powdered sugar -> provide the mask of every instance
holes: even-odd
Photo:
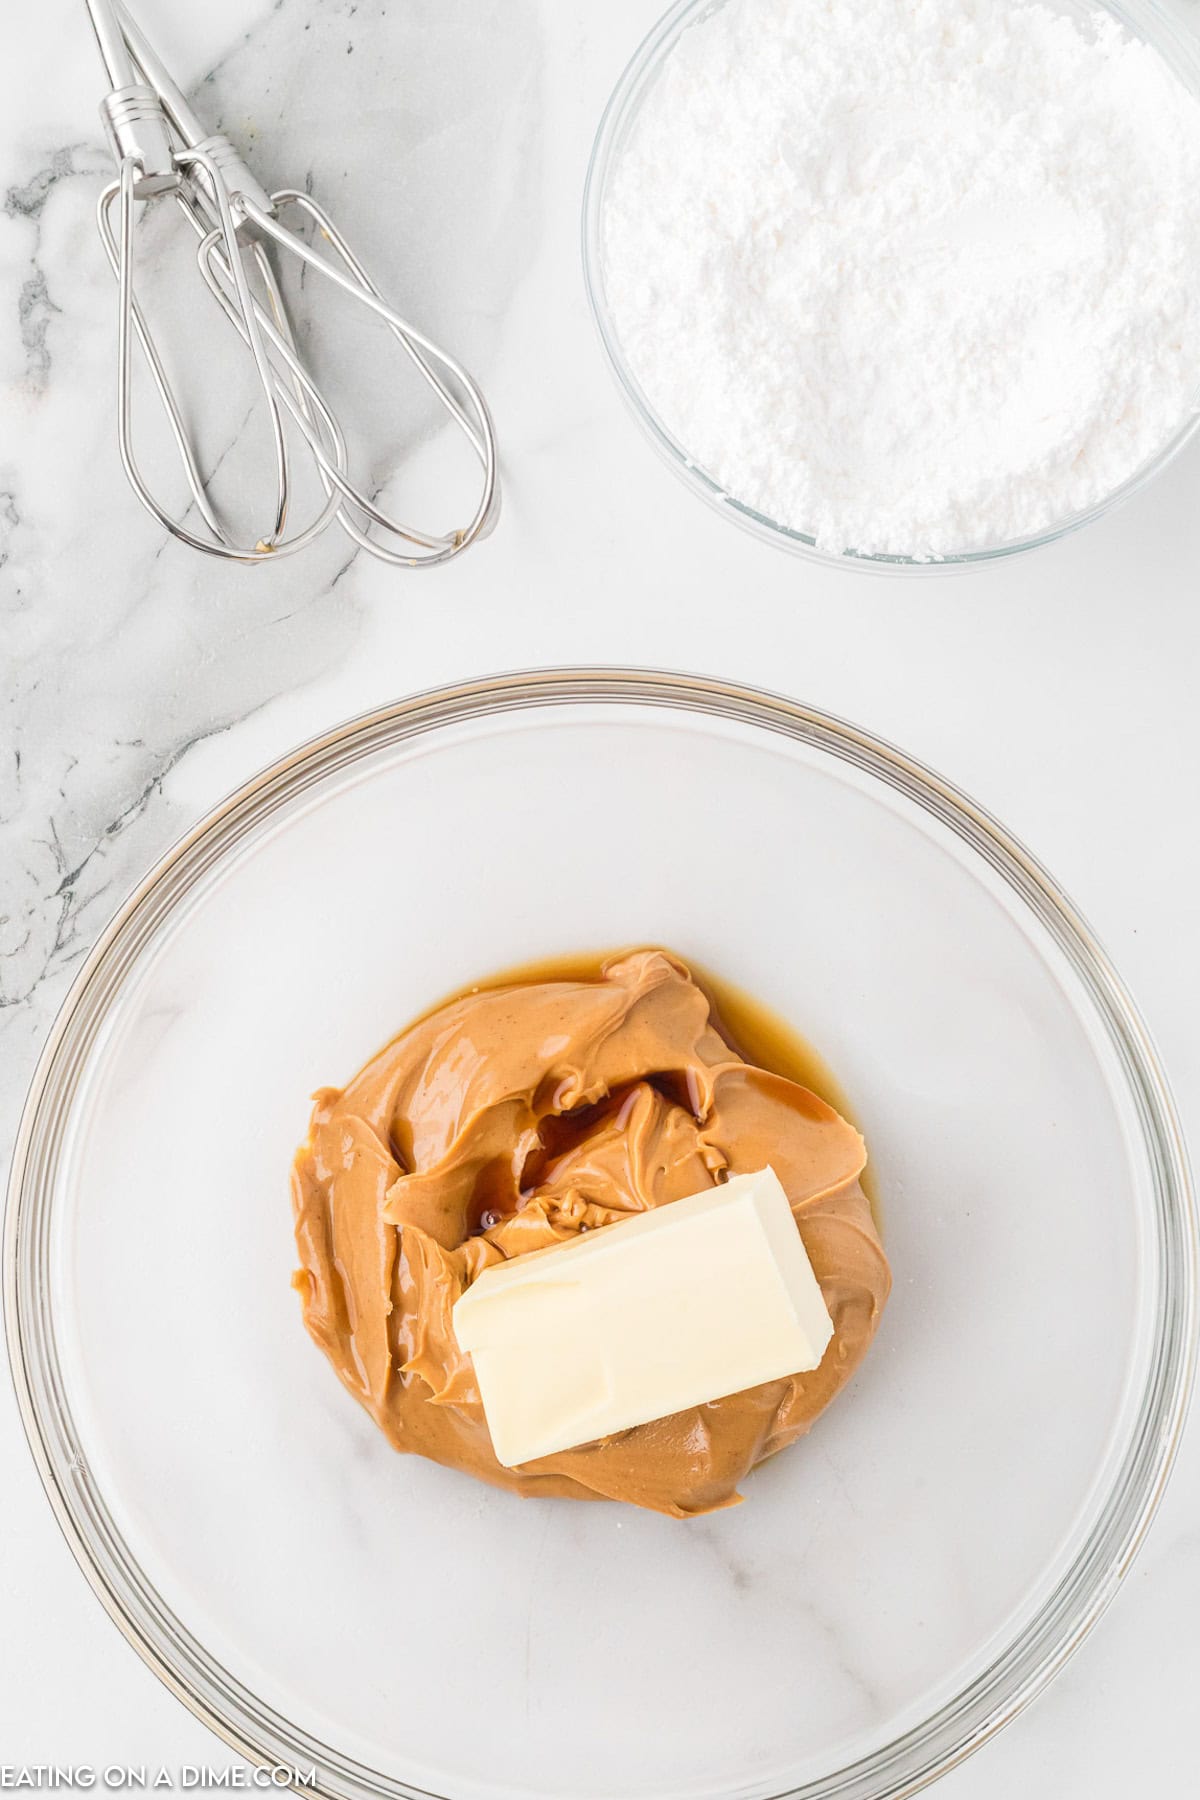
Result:
[[[649,92],[610,179],[602,236],[606,296],[630,367],[650,403],[689,455],[735,498],[830,549],[932,557],[1019,541],[1103,500],[1171,440],[1200,395],[1200,105],[1157,54],[1101,11],[1085,17],[1029,0],[731,0],[683,33]]]

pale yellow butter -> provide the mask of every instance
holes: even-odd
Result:
[[[453,1323],[459,1346],[470,1353],[497,1459],[510,1468],[790,1374],[817,1368],[834,1329],[779,1178],[768,1168],[571,1241],[486,1270],[453,1307]]]

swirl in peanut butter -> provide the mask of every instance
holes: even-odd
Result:
[[[292,1174],[295,1228],[301,1267],[296,1276],[306,1326],[342,1380],[399,1450],[414,1452],[523,1494],[618,1499],[681,1518],[733,1504],[748,1471],[804,1433],[850,1377],[870,1344],[890,1287],[890,1273],[860,1181],[867,1157],[860,1134],[808,1089],[743,1061],[713,1027],[708,1000],[680,961],[660,951],[642,951],[610,962],[597,980],[525,982],[471,993],[442,1007],[393,1040],[344,1090],[322,1090]],[[510,1470],[496,1462],[471,1365],[454,1340],[450,1309],[467,1286],[489,1265],[566,1240],[770,1164],[781,1179],[835,1328],[820,1367]]]

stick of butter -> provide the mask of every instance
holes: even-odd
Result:
[[[496,1456],[509,1468],[819,1365],[834,1328],[777,1174],[770,1167],[567,1242],[487,1269],[453,1306],[453,1326],[460,1348],[471,1356]]]

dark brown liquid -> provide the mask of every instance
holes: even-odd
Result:
[[[684,960],[693,978],[709,1000],[714,1025],[726,1042],[747,1062],[807,1088],[857,1126],[855,1112],[832,1070],[811,1044],[782,1017],[738,987],[684,956]],[[445,1004],[469,994],[517,984],[563,981],[591,981],[599,979],[605,965],[637,949],[667,947],[639,945],[627,948],[547,958],[504,969],[447,996]],[[878,1224],[880,1207],[869,1166],[861,1182]]]

